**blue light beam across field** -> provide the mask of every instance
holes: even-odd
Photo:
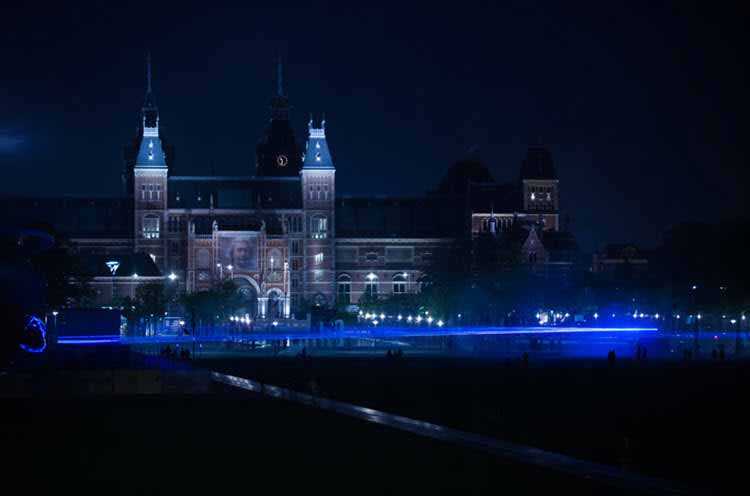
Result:
[[[236,333],[222,333],[205,336],[183,336],[121,337],[114,335],[102,336],[84,335],[59,337],[58,344],[88,344],[121,342],[125,344],[166,343],[215,342],[230,340],[254,340],[258,341],[335,339],[340,338],[389,338],[412,337],[492,335],[531,335],[613,333],[653,333],[659,331],[653,327],[594,327],[590,328],[570,327],[483,327],[419,328],[382,327],[378,328],[353,328],[320,332],[287,332],[279,331],[271,333],[257,332],[240,334]]]

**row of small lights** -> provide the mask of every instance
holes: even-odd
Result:
[[[249,314],[244,316],[230,316],[229,319],[231,322],[235,322],[244,324],[248,324],[252,323],[252,319],[249,318]]]
[[[403,314],[398,314],[395,318],[398,322],[405,320],[408,324],[413,322],[419,324],[423,321],[427,322],[430,326],[434,321],[438,327],[442,327],[445,323],[440,319],[436,320],[431,316],[429,315],[429,311],[425,311],[426,317],[423,318],[420,314],[413,318],[412,315],[408,315],[404,320]],[[377,325],[381,322],[383,322],[388,318],[393,318],[392,316],[387,316],[383,313],[379,314],[371,313],[363,313],[361,310],[358,315],[366,320],[372,320],[373,325]]]
[[[652,316],[647,314],[634,312],[632,315],[633,318],[653,318],[657,320],[661,318],[659,313],[657,313]],[[742,314],[739,320],[746,321],[746,315]],[[703,319],[702,318],[702,314],[694,315],[699,320]],[[730,322],[734,325],[737,321],[737,319],[730,319]],[[673,316],[677,319],[681,318],[681,314],[676,314]],[[594,318],[597,319],[599,318],[599,314],[594,312]],[[693,314],[689,314],[687,318],[693,318],[694,316]],[[727,315],[722,315],[722,319],[727,319]],[[612,313],[612,318],[616,317],[616,313]],[[568,315],[566,313],[566,318]]]
[[[244,316],[230,316],[229,319],[232,323],[233,322],[244,324],[249,324],[253,322],[253,320],[248,316],[250,315],[246,315]],[[279,322],[275,320],[271,323],[274,327],[278,326]]]
[[[173,272],[172,272],[167,276],[170,281],[174,281],[179,277]],[[136,279],[140,276],[136,273],[135,272],[132,276],[132,278]]]

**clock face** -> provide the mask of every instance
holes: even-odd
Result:
[[[276,161],[277,165],[281,167],[285,167],[288,163],[288,159],[285,155],[281,154],[276,157]]]

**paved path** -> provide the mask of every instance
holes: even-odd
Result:
[[[553,470],[603,483],[623,489],[656,494],[689,494],[688,488],[677,486],[674,482],[629,472],[625,474],[617,468],[527,446],[508,442],[369,408],[324,398],[258,382],[253,380],[212,371],[211,376],[214,381],[273,397],[295,402],[325,410],[334,412],[419,435],[487,452],[505,459]]]

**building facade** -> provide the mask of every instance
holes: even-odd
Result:
[[[419,198],[359,198],[337,195],[334,159],[329,146],[325,119],[308,121],[304,146],[298,142],[293,129],[289,101],[282,83],[280,65],[276,91],[271,100],[271,119],[256,149],[255,171],[245,176],[183,176],[172,174],[175,154],[159,126],[161,117],[152,88],[149,62],[147,90],[137,136],[124,148],[124,198],[105,200],[13,199],[31,204],[41,213],[46,206],[76,204],[76,208],[62,208],[64,222],[50,222],[66,231],[82,253],[97,261],[95,282],[102,302],[133,292],[133,285],[161,278],[172,292],[202,291],[228,278],[236,283],[251,313],[260,318],[299,318],[305,303],[327,306],[337,303],[354,304],[365,294],[380,296],[420,292],[425,270],[436,253],[458,237],[521,235],[524,262],[541,267],[556,263],[553,245],[560,245],[559,184],[548,148],[530,147],[515,184],[497,184],[486,167],[475,154],[452,165],[436,189]],[[93,215],[86,228],[76,219]]]

